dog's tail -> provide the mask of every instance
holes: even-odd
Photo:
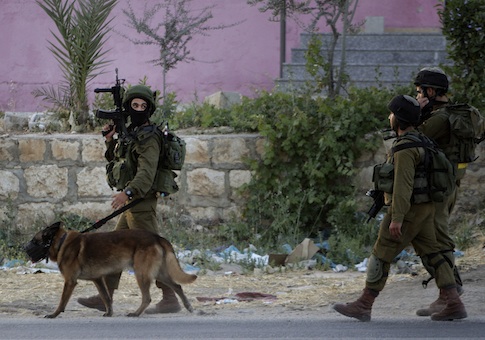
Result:
[[[165,252],[166,256],[166,262],[167,270],[169,275],[173,280],[179,284],[188,284],[194,282],[197,278],[197,276],[193,274],[188,274],[183,271],[177,258],[175,255],[174,250],[171,244],[165,239],[161,238],[161,244]]]

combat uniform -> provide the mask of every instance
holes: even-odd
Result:
[[[440,250],[444,252],[454,252],[455,244],[453,240],[449,235],[448,221],[457,199],[457,191],[460,184],[460,180],[464,177],[466,170],[466,163],[453,163],[453,160],[450,160],[456,168],[457,172],[457,180],[455,190],[449,195],[447,200],[443,202],[439,202],[435,203],[435,219],[436,237],[441,249]],[[448,115],[444,113],[436,114],[436,110],[431,113],[431,117],[424,121],[417,129],[436,142],[441,148],[448,143],[451,137]],[[453,260],[454,256],[448,256]]]
[[[436,282],[445,300],[445,306],[441,311],[431,314],[431,320],[449,320],[467,318],[467,313],[458,295],[451,267],[447,265],[436,240],[434,222],[434,203],[428,193],[424,193],[420,190],[423,186],[422,179],[426,177],[428,169],[423,168],[424,173],[419,170],[425,159],[425,151],[423,147],[402,146],[420,138],[418,132],[412,128],[418,123],[420,115],[420,107],[416,99],[406,95],[398,95],[393,98],[388,105],[390,112],[389,117],[391,128],[398,133],[398,137],[394,142],[385,164],[376,166],[374,170],[374,180],[377,190],[384,192],[384,203],[390,206],[380,226],[379,233],[368,262],[366,282],[362,294],[356,301],[345,304],[335,304],[332,308],[343,315],[355,318],[361,321],[370,321],[372,308],[375,299],[383,289],[388,277],[391,261],[406,247],[411,243],[417,252],[428,264],[434,268]],[[400,235],[396,229],[400,224]],[[392,235],[390,228],[392,223]]]
[[[108,184],[119,191],[123,191],[131,199],[144,198],[139,203],[122,213],[114,230],[129,229],[144,229],[159,234],[156,210],[157,199],[161,194],[165,195],[177,192],[178,188],[175,180],[176,174],[168,169],[164,169],[159,166],[159,159],[163,143],[157,126],[149,123],[149,118],[155,111],[154,93],[145,85],[134,85],[126,92],[123,99],[123,107],[129,114],[132,124],[124,131],[116,131],[123,134],[117,139],[113,138],[106,142],[107,176]],[[156,280],[157,287],[162,289],[163,299],[155,308],[147,309],[146,313],[179,312],[180,306],[174,292],[171,288]],[[90,308],[104,310],[105,306],[99,295],[88,298],[77,299],[79,303]],[[122,272],[105,276],[106,285],[111,296],[118,287]],[[146,107],[141,111],[131,107],[131,102],[136,98],[144,100]]]
[[[157,168],[160,152],[160,147],[159,140],[156,134],[150,131],[157,127],[150,125],[134,129],[136,130],[132,132],[132,142],[128,143],[126,150],[124,150],[125,155],[116,154],[124,148],[117,147],[117,142],[113,140],[106,142],[107,148],[105,155],[108,162],[114,162],[118,159],[126,159],[126,166],[131,169],[124,169],[125,172],[131,172],[131,178],[123,186],[132,190],[134,199],[141,197],[145,199],[121,215],[116,226],[116,230],[132,228],[143,229],[158,233],[158,226],[156,212],[157,197],[158,193],[154,191],[153,185],[157,174]]]
[[[424,152],[424,148],[408,148],[395,153],[387,160],[394,163],[394,173],[393,194],[385,193],[385,203],[389,206],[388,211],[380,225],[378,238],[375,243],[369,263],[369,269],[367,273],[366,287],[379,292],[384,288],[389,271],[390,265],[397,255],[411,243],[418,254],[422,257],[428,258],[431,264],[436,266],[436,280],[439,288],[451,286],[455,283],[451,272],[451,268],[439,265],[444,262],[436,239],[433,224],[433,219],[435,208],[432,201],[418,204],[412,204],[415,169],[422,160]],[[391,221],[402,222],[402,236],[397,240],[390,235],[389,228]],[[417,134],[417,132],[408,132],[402,136],[403,138],[392,146],[408,142],[405,138],[406,134]]]

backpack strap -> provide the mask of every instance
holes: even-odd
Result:
[[[411,141],[410,142],[397,145],[391,148],[391,156],[393,157],[394,153],[405,149],[412,148],[418,148],[420,147],[424,149],[424,154],[422,157],[422,165],[418,165],[418,169],[421,169],[421,172],[425,174],[428,183],[431,183],[431,172],[426,170],[431,168],[432,162],[431,156],[429,149],[433,149],[434,147],[433,143],[425,137],[421,135],[407,135],[402,137],[398,137],[398,140],[406,139]],[[414,194],[422,194],[429,193],[428,188],[414,188],[413,191]]]

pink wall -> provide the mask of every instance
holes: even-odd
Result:
[[[176,92],[180,101],[202,100],[206,96],[220,90],[236,91],[249,96],[262,89],[271,90],[274,80],[279,74],[279,24],[268,20],[270,13],[260,13],[257,8],[247,5],[245,0],[195,0],[193,4],[202,7],[214,4],[212,25],[233,23],[242,20],[246,20],[236,27],[210,32],[210,36],[196,36],[190,45],[191,55],[201,62],[181,63],[168,74],[168,90]],[[57,32],[50,20],[34,0],[0,0],[0,47],[0,111],[44,111],[44,104],[30,94],[32,90],[42,85],[57,84],[63,79],[55,59],[48,49],[47,40],[54,40],[49,30]],[[439,0],[360,0],[354,22],[362,21],[368,16],[385,16],[385,30],[439,29],[440,25],[434,6]],[[114,61],[106,68],[107,74],[101,75],[91,84],[90,88],[110,86],[114,78],[114,68],[119,68],[120,76],[132,84],[147,75],[149,84],[155,88],[161,88],[162,78],[160,69],[146,62],[157,57],[157,51],[143,46],[136,46],[113,31],[106,46],[111,49],[107,58]],[[114,30],[136,37],[136,33],[124,25],[125,17],[121,10],[127,7],[128,0],[120,0],[114,12]],[[302,29],[290,20],[287,29],[287,57],[291,48],[298,47]],[[130,1],[139,14],[145,2],[153,4],[162,0]]]

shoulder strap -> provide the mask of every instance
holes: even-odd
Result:
[[[399,144],[392,148],[392,152],[394,153],[400,151],[404,149],[416,147],[425,147],[429,146],[424,142],[422,141],[418,142],[414,142]]]
[[[422,135],[406,134],[408,135],[406,135],[402,137],[398,137],[397,141],[401,140],[406,139],[410,141],[409,143],[404,143],[394,146],[391,148],[391,152],[394,153],[404,149],[416,147],[432,148],[436,147],[435,146],[432,141],[427,138],[426,136]]]

